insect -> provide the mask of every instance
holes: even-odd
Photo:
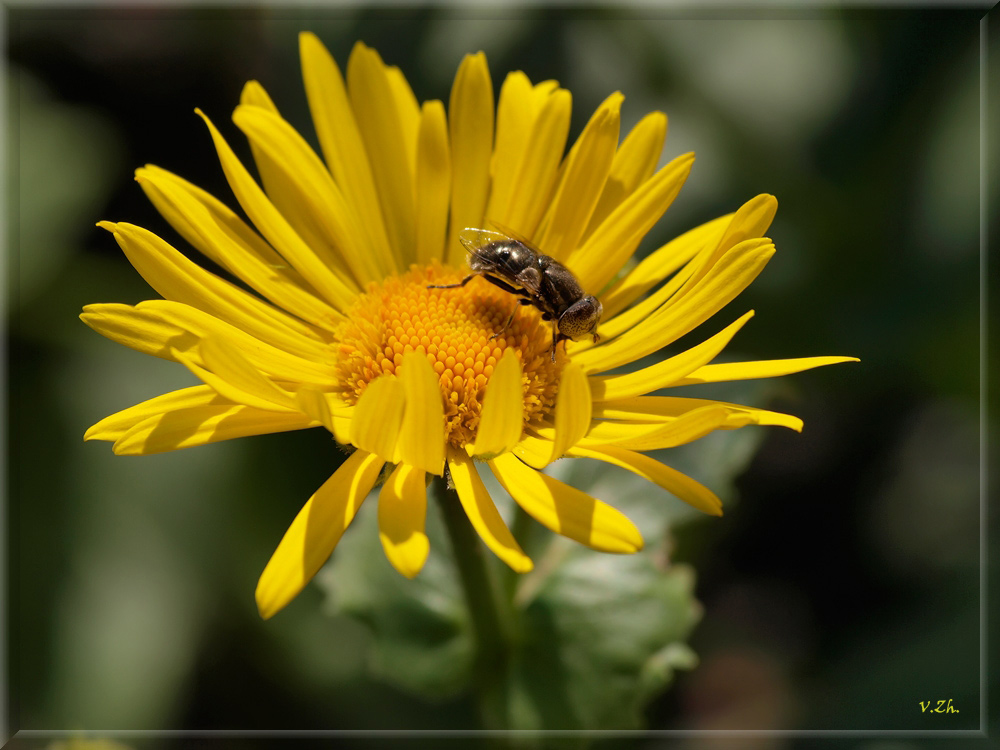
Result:
[[[480,276],[503,290],[519,297],[519,305],[531,305],[541,311],[543,320],[554,321],[551,358],[555,362],[556,345],[566,339],[576,340],[591,334],[595,343],[600,339],[596,331],[603,311],[601,303],[595,296],[585,294],[577,279],[564,265],[534,248],[525,240],[515,237],[507,230],[501,232],[467,227],[460,234],[458,238],[469,254],[468,262],[472,273],[456,284],[427,286],[439,289],[463,287],[476,276]],[[493,334],[492,338],[499,336],[512,322],[515,308],[500,331]]]

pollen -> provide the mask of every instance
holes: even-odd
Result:
[[[459,283],[468,272],[435,264],[427,266],[412,266],[409,272],[372,284],[358,297],[337,331],[335,371],[341,398],[355,404],[370,382],[381,375],[395,375],[405,353],[413,351],[424,353],[438,377],[444,406],[447,441],[458,449],[474,441],[484,399],[492,371],[507,348],[513,348],[522,366],[523,418],[525,424],[540,421],[555,403],[559,374],[567,358],[561,346],[557,347],[555,364],[551,361],[552,323],[544,321],[535,307],[518,305],[517,297],[476,276],[466,286],[448,289],[429,289],[427,285]],[[503,326],[513,312],[513,318],[507,329]]]

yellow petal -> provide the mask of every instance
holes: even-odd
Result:
[[[508,453],[495,458],[488,462],[494,474],[503,487],[526,512],[547,528],[597,550],[618,553],[633,553],[642,548],[643,542],[639,531],[629,519],[612,507],[576,489],[525,465],[516,457]]]
[[[565,264],[573,269],[584,289],[594,291],[600,290],[619,272],[632,253],[635,245],[659,219],[680,191],[694,162],[694,154],[686,154],[676,158],[665,166],[653,177],[645,182],[618,206],[580,247],[568,256]]]
[[[379,536],[387,558],[400,574],[411,579],[419,573],[426,561],[429,551],[429,541],[425,533],[426,499],[425,473],[417,468],[400,463],[380,490],[378,510]]]
[[[601,445],[615,445],[622,448],[637,450],[652,450],[673,447],[694,441],[719,428],[726,421],[728,414],[724,408],[714,405],[710,405],[684,414],[671,421],[658,425],[620,423],[616,422],[595,422],[585,438],[580,442],[585,448]]]
[[[421,113],[416,162],[416,188],[415,202],[416,224],[416,243],[415,262],[427,263],[434,259],[440,260],[444,257],[451,183],[451,165],[446,117],[443,104],[437,100],[424,103]]]
[[[442,475],[445,456],[445,427],[444,412],[439,381],[426,356],[421,352],[409,352],[404,355],[399,371],[399,378],[404,389],[405,407],[398,442],[399,460],[410,466],[431,474]]]
[[[773,195],[761,194],[746,203],[737,211],[728,225],[714,252],[706,254],[695,262],[696,269],[677,294],[681,296],[691,289],[707,274],[711,273],[713,267],[720,258],[732,248],[744,242],[763,237],[776,213],[778,203]]]
[[[313,418],[329,430],[339,443],[346,444],[350,442],[350,425],[354,412],[354,408],[345,404],[331,394],[323,392],[313,386],[304,385],[295,392],[295,400],[299,410]]]
[[[564,89],[557,89],[545,99],[533,124],[532,133],[526,145],[506,214],[503,218],[492,216],[526,237],[533,237],[547,207],[557,179],[559,166],[568,134],[572,107],[572,98],[570,92]]]
[[[414,174],[421,115],[421,108],[405,76],[397,66],[387,66],[386,74],[396,107],[402,134],[402,141],[406,152],[410,173]]]
[[[448,462],[450,474],[461,503],[471,523],[488,548],[516,572],[523,573],[530,571],[533,567],[531,559],[525,555],[504,522],[474,466],[473,461],[458,451],[453,450],[449,452]]]
[[[848,362],[856,362],[861,360],[853,357],[831,356],[714,364],[702,366],[675,384],[679,386],[691,384],[777,377],[823,366]]]
[[[271,306],[195,264],[163,240],[147,230],[130,224],[101,222],[100,226],[112,232],[116,240],[132,264],[149,284],[166,299],[192,306],[229,323],[258,338],[278,346],[291,342],[291,347],[308,347],[314,342],[285,325],[285,315]]]
[[[238,244],[243,253],[251,256],[262,264],[273,268],[291,283],[308,292],[314,293],[311,287],[278,253],[238,216],[223,203],[206,191],[177,175],[153,164],[147,164],[135,171],[137,181],[160,212],[189,243],[224,268],[230,268],[227,261],[191,224],[191,218],[183,211],[163,201],[157,193],[165,183],[171,185],[202,206],[209,214],[213,223],[223,230],[230,241]]]
[[[256,603],[261,616],[266,620],[278,612],[294,598],[315,574],[330,555],[376,480],[384,462],[377,457],[360,450],[353,453],[305,504],[288,529],[261,575],[255,593]]]
[[[354,45],[348,64],[347,76],[349,96],[372,171],[391,247],[396,258],[402,259],[413,245],[414,210],[413,197],[413,162],[408,153],[403,125],[387,69],[376,51],[359,42]]]
[[[205,369],[194,362],[192,358],[179,351],[175,351],[175,359],[186,366],[195,376],[214,389],[224,398],[234,403],[255,408],[259,410],[284,412],[291,411],[284,405],[280,405],[267,398],[263,398],[255,393],[246,390],[209,370]]]
[[[199,346],[203,361],[208,369],[242,391],[284,409],[296,409],[293,396],[278,387],[246,359],[237,348],[220,338],[209,336],[202,340]]]
[[[209,118],[196,109],[208,127],[228,182],[241,206],[261,233],[271,244],[328,302],[341,311],[348,309],[355,296],[355,291],[332,272],[294,230],[251,177]]]
[[[491,164],[492,184],[486,216],[503,223],[506,218],[512,195],[516,187],[517,172],[537,114],[535,99],[530,81],[522,71],[508,73],[501,87],[496,115],[496,142]]]
[[[602,372],[638,359],[671,343],[709,318],[743,291],[761,271],[774,252],[774,245],[764,238],[741,243],[724,255],[708,274],[689,293],[679,300],[670,300],[647,320],[608,342],[579,353],[572,352],[573,359],[581,364],[587,373]]]
[[[590,377],[590,383],[594,400],[600,401],[641,395],[666,387],[679,384],[680,380],[712,360],[723,350],[736,333],[753,315],[753,311],[749,311],[721,332],[694,347],[658,363],[637,371],[620,375]]]
[[[508,451],[520,439],[523,429],[523,408],[522,367],[513,348],[506,348],[488,381],[483,399],[483,405],[472,450],[473,456],[495,455]]]
[[[192,245],[237,276],[280,307],[308,321],[311,327],[275,309],[268,313],[284,326],[321,343],[325,338],[311,326],[332,330],[340,314],[314,294],[308,284],[255,233],[234,214],[195,186],[159,168],[149,166],[136,170],[136,179],[161,213]]]
[[[88,326],[103,336],[142,353],[173,360],[173,348],[191,351],[196,349],[199,337],[164,319],[155,311],[118,303],[99,303],[85,306],[79,317]]]
[[[151,416],[137,423],[118,438],[113,447],[115,455],[147,455],[203,445],[241,437],[297,430],[318,425],[312,418],[298,412],[265,411],[246,406],[222,404],[215,404],[174,410]]]
[[[722,516],[722,501],[710,490],[689,477],[643,454],[613,446],[605,446],[589,449],[578,446],[568,451],[571,456],[594,458],[626,469],[656,484],[695,508],[711,515]]]
[[[481,227],[490,185],[489,173],[493,139],[493,91],[485,56],[482,52],[472,55],[467,55],[460,65],[452,88],[449,106],[449,129],[452,167],[450,228],[445,260],[448,265],[463,266],[465,261],[465,252],[458,240],[458,235],[465,227]]]
[[[659,161],[667,130],[667,116],[661,112],[651,112],[641,119],[623,141],[615,156],[601,196],[593,212],[583,237],[588,238],[618,206],[627,197],[652,175]]]
[[[138,423],[150,417],[173,411],[192,407],[223,404],[230,407],[235,405],[222,397],[210,387],[203,384],[166,393],[110,415],[101,420],[88,429],[84,436],[84,440],[96,440],[115,441]]]
[[[366,242],[366,237],[348,203],[317,155],[296,130],[277,114],[258,107],[239,106],[234,112],[233,121],[262,153],[266,154],[275,172],[281,175],[281,200],[271,199],[283,215],[298,214],[298,220],[293,223],[319,259],[334,272],[349,268],[350,273],[339,273],[338,278],[359,290],[369,282],[383,279],[393,266],[382,267],[378,262],[378,257]],[[285,206],[295,206],[294,213]]]
[[[282,154],[272,155],[271,151],[262,147],[255,139],[250,138],[250,148],[264,190],[270,200],[295,231],[310,247],[327,256],[331,254],[332,250],[318,225],[314,214],[302,196],[302,191],[297,185],[297,176],[281,166]],[[241,92],[240,103],[244,109],[253,108],[269,112],[280,117],[278,110],[269,96],[257,81],[248,81]]]
[[[395,376],[380,376],[369,383],[356,405],[350,428],[351,443],[366,451],[380,456],[387,461],[395,460],[403,415],[405,398],[403,386]]]
[[[558,260],[565,260],[578,245],[607,180],[618,143],[622,95],[616,92],[597,109],[571,150],[555,195],[552,199],[544,231],[539,237],[538,244],[546,253]]]
[[[735,404],[707,399],[674,397],[642,396],[606,401],[595,402],[593,416],[600,419],[621,420],[662,423],[665,417],[676,417],[701,407],[712,405],[723,407],[733,419],[728,419],[719,429],[729,429],[747,424],[782,426],[798,431],[802,430],[802,420],[791,415]]]
[[[332,57],[316,36],[310,32],[302,32],[300,36],[300,52],[303,76],[309,105],[319,141],[327,164],[338,186],[358,217],[358,223],[368,236],[368,245],[377,253],[382,267],[393,268],[393,259],[371,168],[340,71]]]
[[[549,429],[547,437],[543,438],[537,435],[534,431],[537,427],[528,429],[512,450],[514,454],[528,465],[537,469],[542,469],[553,461],[554,429]]]
[[[657,283],[661,282],[687,263],[706,245],[716,246],[733,215],[729,214],[705,223],[677,237],[651,253],[623,278],[599,296],[603,306],[605,320],[609,321],[621,310],[633,302]],[[654,295],[642,301],[649,307],[638,319],[647,315],[668,299],[674,290],[657,290],[658,299],[651,299]],[[629,326],[617,331],[608,331],[608,337],[616,335]]]
[[[148,300],[140,303],[134,309],[141,314],[152,313],[171,326],[173,333],[162,343],[165,353],[156,352],[156,356],[173,359],[169,352],[170,347],[186,352],[190,357],[193,344],[210,335],[222,338],[238,348],[257,368],[278,380],[294,382],[307,382],[328,386],[333,384],[333,378],[327,365],[294,355],[257,339],[240,329],[193,307],[166,300]],[[89,312],[91,305],[84,309]]]
[[[531,441],[520,440],[518,455],[525,459],[532,467],[541,468],[561,457],[587,433],[591,426],[591,414],[592,404],[590,388],[587,378],[575,363],[570,362],[565,365],[561,375],[555,408],[555,426],[547,446],[547,453],[538,454],[537,449],[543,447]]]

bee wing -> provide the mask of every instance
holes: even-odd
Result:
[[[525,237],[506,226],[495,220],[491,219],[489,221],[497,230],[508,238],[513,239],[525,245],[538,255],[544,254],[537,246]]]
[[[458,238],[460,242],[470,254],[478,254],[479,249],[492,242],[509,240],[513,238],[500,233],[481,228],[467,227],[460,231]]]

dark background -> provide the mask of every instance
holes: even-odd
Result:
[[[981,632],[980,399],[980,169],[995,177],[999,148],[980,163],[980,10],[901,10],[668,17],[657,13],[530,11],[511,14],[356,8],[346,12],[138,7],[105,12],[15,9],[8,16],[9,387],[10,398],[12,726],[27,729],[421,729],[475,726],[469,702],[429,704],[365,677],[365,630],[355,622],[326,616],[314,586],[271,622],[258,620],[251,595],[258,575],[293,514],[328,474],[328,443],[313,431],[255,438],[146,458],[115,458],[106,444],[82,443],[85,427],[114,411],[188,382],[184,369],[137,354],[91,333],[76,317],[87,302],[138,302],[152,295],[96,220],[127,220],[176,240],[131,179],[133,168],[152,162],[178,173],[235,206],[194,106],[204,108],[245,158],[249,151],[228,119],[246,79],[259,79],[287,118],[314,143],[298,67],[297,32],[314,30],[344,68],[352,43],[362,40],[403,69],[419,99],[446,98],[462,54],[484,49],[497,91],[507,70],[523,69],[534,82],[554,77],[574,94],[572,139],[610,91],[624,92],[623,132],[652,108],[671,117],[664,159],[695,149],[699,158],[681,196],[642,247],[642,252],[765,191],[778,196],[780,208],[771,232],[779,253],[738,304],[758,313],[736,341],[746,359],[849,354],[863,362],[791,376],[778,383],[770,406],[805,418],[802,435],[772,428],[737,484],[738,497],[724,517],[687,525],[677,533],[677,559],[694,564],[705,614],[691,641],[702,661],[647,710],[653,729],[958,730],[980,727]],[[767,735],[750,741],[760,748],[804,747],[809,739]],[[918,739],[842,739],[849,746],[907,748]],[[959,714],[921,714],[919,701],[952,699]],[[666,738],[606,740],[617,747],[657,747]],[[988,102],[993,123],[1000,121],[999,90]],[[143,745],[187,746],[188,740],[143,741]],[[1000,48],[988,62],[996,83]]]

